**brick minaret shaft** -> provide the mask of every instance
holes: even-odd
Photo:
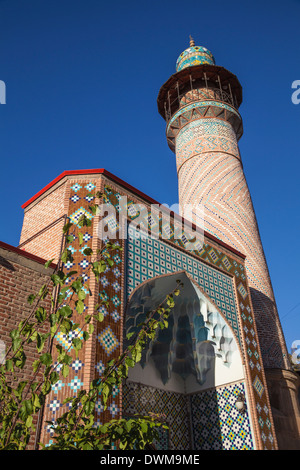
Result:
[[[238,143],[242,133],[242,120],[238,110],[242,100],[242,88],[237,78],[227,70],[215,64],[214,58],[206,48],[196,46],[192,40],[190,46],[179,57],[177,63],[177,71],[161,88],[158,98],[159,113],[164,117],[167,123],[166,132],[169,146],[176,155],[176,160],[179,188],[179,203],[182,208],[186,204],[198,204],[203,206],[203,220],[197,221],[207,231],[246,255],[246,268],[265,367],[289,368],[286,347],[277,311],[272,287],[254,210],[249,190],[244,173]]]

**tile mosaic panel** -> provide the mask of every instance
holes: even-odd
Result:
[[[89,295],[87,295],[84,301],[84,314],[81,316],[76,313],[74,302],[71,297],[71,291],[69,291],[67,301],[74,312],[73,321],[79,325],[75,330],[67,335],[61,332],[56,335],[55,339],[55,343],[60,345],[73,357],[73,361],[70,365],[69,375],[65,378],[60,373],[60,378],[58,382],[52,386],[51,392],[47,398],[41,440],[46,444],[51,442],[50,438],[53,434],[50,425],[45,422],[51,420],[54,424],[60,415],[68,410],[68,404],[63,404],[64,399],[76,396],[79,390],[83,390],[84,382],[85,352],[85,344],[78,354],[77,358],[72,342],[73,337],[83,339],[84,317],[88,310]],[[95,183],[79,182],[71,184],[70,193],[69,211],[68,215],[71,221],[77,226],[80,216],[84,214],[91,220],[94,218],[88,209],[89,202],[84,198],[91,197],[90,190]],[[75,232],[75,239],[68,245],[73,257],[73,262],[67,262],[64,266],[65,272],[77,271],[77,274],[72,275],[68,280],[68,284],[74,281],[77,276],[83,275],[86,283],[88,284],[89,278],[89,262],[83,252],[82,246],[80,246],[78,237]],[[84,237],[85,247],[91,248],[93,233],[93,226],[84,228]],[[62,365],[56,362],[55,367],[57,372],[61,373]],[[58,358],[54,347],[53,358]]]
[[[249,380],[252,385],[252,389],[253,399],[255,403],[257,415],[252,417],[259,426],[260,444],[261,448],[274,450],[275,446],[275,435],[274,428],[271,424],[271,414],[269,402],[266,391],[265,379],[263,373],[263,365],[258,342],[253,312],[251,306],[248,287],[245,272],[245,265],[238,257],[231,253],[216,246],[207,237],[203,246],[192,253],[198,261],[203,260],[210,264],[212,269],[214,266],[219,268],[224,274],[228,273],[234,276],[236,286],[241,286],[236,291],[236,295],[237,303],[236,307],[241,326],[239,333],[242,345],[245,345],[244,350]],[[138,265],[140,265],[140,271],[136,268],[127,279],[127,294],[130,294],[129,289],[133,289],[136,282],[142,282],[142,276],[150,276],[151,265],[144,266],[145,261],[140,261],[145,258],[140,254],[140,259]],[[121,193],[108,187],[107,187],[105,189],[105,199],[107,203],[111,203],[117,210]],[[183,240],[175,239],[171,233],[168,245],[174,248],[181,248],[180,252],[185,249],[185,244]],[[127,194],[128,200],[128,207],[133,204],[137,203],[133,196]],[[166,259],[162,258],[162,263],[159,263],[159,270],[165,270]],[[264,388],[257,387],[258,382],[256,376]],[[127,265],[127,271],[136,267]],[[136,273],[140,273],[140,279],[135,278]],[[142,267],[147,269],[147,273],[142,271]],[[134,257],[139,253],[131,252]],[[174,262],[174,270],[178,269]],[[129,211],[128,212],[128,219],[131,219]],[[210,290],[210,286],[203,285]],[[147,229],[151,230],[150,224]],[[216,297],[211,298],[214,302]],[[133,285],[128,285],[130,281]]]
[[[127,249],[127,292],[128,296],[142,282],[157,276],[178,271],[186,270],[200,286],[209,296],[220,309],[235,332],[239,339],[239,334],[237,316],[234,297],[234,289],[231,277],[177,249],[168,245],[160,240],[154,240],[147,236],[136,237],[135,230],[129,226]],[[214,260],[217,255],[214,250],[214,256],[211,251],[207,254]]]
[[[146,416],[152,413],[166,416],[166,421],[169,427],[168,433],[162,431],[162,439],[156,443],[157,448],[161,450],[171,449],[182,450],[186,450],[190,449],[189,420],[187,412],[188,408],[187,403],[187,397],[184,395],[163,390],[127,381],[123,388],[123,416],[131,416],[135,414]]]
[[[254,450],[254,445],[251,432],[248,410],[246,409],[245,413],[241,413],[236,409],[235,404],[237,398],[240,393],[245,394],[244,385],[241,383],[229,385],[215,389],[209,390],[196,394],[190,396],[194,447],[197,450]]]

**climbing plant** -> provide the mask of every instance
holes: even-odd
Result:
[[[47,284],[43,285],[37,293],[31,294],[28,298],[30,312],[27,318],[18,323],[10,333],[11,343],[6,352],[0,368],[0,450],[22,450],[27,448],[31,437],[36,431],[34,416],[44,407],[47,396],[60,378],[60,373],[64,377],[68,376],[72,359],[69,349],[65,349],[54,340],[59,332],[67,335],[80,328],[82,335],[72,339],[72,346],[77,354],[94,331],[95,323],[103,321],[104,317],[99,308],[107,300],[101,299],[94,312],[84,313],[84,300],[91,292],[83,277],[76,271],[67,272],[64,268],[65,264],[73,261],[72,253],[68,246],[77,236],[83,245],[83,227],[91,225],[91,221],[83,215],[76,227],[69,219],[63,228],[64,248]],[[148,342],[154,339],[158,330],[168,328],[168,318],[175,303],[175,297],[179,295],[182,284],[178,280],[174,289],[156,309],[148,313],[147,318],[139,327],[137,333],[128,335],[128,346],[117,358],[108,362],[101,377],[92,381],[88,390],[79,390],[75,397],[68,398],[63,402],[69,404],[68,411],[62,414],[54,424],[49,422],[53,432],[51,445],[39,444],[39,448],[49,450],[91,450],[111,449],[113,445],[120,449],[143,449],[151,444],[158,435],[159,427],[166,427],[162,416],[156,415],[126,419],[113,419],[100,426],[96,426],[95,413],[96,403],[100,398],[104,411],[115,387],[119,387],[127,377],[129,369],[135,366],[141,359],[143,350]],[[114,266],[113,253],[123,250],[118,243],[107,241],[95,253],[89,248],[84,249],[83,254],[91,258],[90,268],[98,282],[106,269]],[[26,348],[29,343],[35,348],[36,360],[30,365],[26,355]],[[29,380],[21,380],[19,376],[26,367],[32,368]],[[97,211],[97,203],[89,208],[95,215]],[[47,269],[53,264],[53,259],[44,264]],[[45,301],[50,298],[51,307],[47,310]],[[84,319],[79,326],[78,315]],[[102,195],[97,192],[96,197],[100,200]],[[70,283],[71,276],[76,278]]]

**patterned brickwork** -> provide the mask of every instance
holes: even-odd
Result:
[[[63,347],[73,359],[68,377],[64,377],[61,372],[62,365],[55,365],[56,369],[60,374],[60,380],[52,387],[52,391],[47,397],[43,420],[43,425],[41,439],[42,442],[47,443],[51,442],[51,438],[53,431],[47,421],[51,421],[55,425],[57,418],[64,412],[68,410],[68,404],[63,404],[63,401],[67,398],[76,396],[79,391],[85,388],[86,349],[86,345],[79,351],[77,358],[72,342],[72,338],[76,338],[82,339],[83,333],[86,329],[84,325],[84,317],[88,312],[89,294],[84,301],[84,311],[81,316],[76,313],[74,301],[71,297],[72,291],[69,289],[67,301],[74,311],[73,322],[80,324],[75,330],[68,334],[58,333],[55,338],[55,343]],[[84,275],[86,284],[89,285],[89,262],[87,258],[82,252],[85,247],[91,247],[91,243],[93,231],[93,226],[89,227],[85,227],[85,232],[84,239],[85,245],[80,245],[78,237],[75,231],[75,239],[68,245],[73,257],[73,262],[67,262],[64,267],[65,272],[77,271],[78,272],[69,278],[68,284],[75,280],[77,276]],[[91,214],[88,211],[88,203],[83,202],[86,196],[92,193],[87,185],[88,181],[81,182],[69,181],[67,194],[69,200],[68,209],[68,216],[76,226],[78,221],[79,213],[86,211],[86,215]],[[55,348],[53,349],[54,360],[58,357]]]
[[[260,349],[245,271],[245,265],[229,252],[214,244],[207,238],[201,249],[195,250],[193,254],[184,251],[184,242],[180,239],[175,239],[171,237],[168,243],[164,242],[160,247],[165,244],[173,251],[176,256],[171,256],[170,260],[166,260],[166,252],[160,249],[155,252],[148,252],[148,257],[142,254],[142,246],[138,246],[139,252],[135,250],[130,238],[128,238],[127,279],[127,290],[128,294],[142,282],[145,277],[161,275],[163,270],[173,272],[184,269],[182,255],[177,258],[177,251],[184,253],[187,272],[197,277],[200,287],[202,278],[197,262],[195,266],[188,264],[187,259],[191,256],[196,261],[204,260],[210,267],[211,273],[211,279],[205,279],[202,288],[207,289],[206,293],[211,296],[211,300],[216,303],[217,298],[212,295],[214,291],[213,283],[208,281],[215,280],[213,273],[216,267],[221,272],[233,276],[235,287],[235,307],[238,312],[238,319],[239,329],[234,330],[237,336],[239,333],[244,352],[249,384],[252,390],[253,401],[252,410],[254,414],[253,419],[257,420],[257,432],[263,449],[272,449],[276,447],[274,429],[271,425],[272,421]],[[118,209],[120,196],[125,194],[120,190],[114,190],[105,187],[106,201]],[[127,194],[128,198],[128,207],[137,202],[134,198]],[[135,212],[129,220],[136,218]],[[149,254],[153,257],[153,261],[149,259]],[[166,266],[166,263],[170,263],[171,268]],[[151,229],[150,221],[147,229]],[[226,298],[223,288],[222,295]],[[223,311],[226,317],[226,307]],[[198,271],[193,273],[190,269]],[[151,247],[151,242],[146,246]],[[142,263],[146,259],[146,265]],[[147,269],[143,273],[142,268]],[[153,268],[156,263],[157,269]]]
[[[183,107],[179,111],[175,112],[170,120],[167,125],[167,134],[171,126],[180,124],[180,127],[186,124],[191,120],[196,120],[206,114],[206,118],[209,118],[208,109],[207,111],[208,106],[216,107],[215,111],[220,113],[222,110],[226,110],[233,114],[240,119],[240,116],[237,110],[231,106],[225,103],[218,101],[207,100],[201,101],[196,101],[191,104],[185,105],[185,100],[184,96],[181,100]],[[186,101],[188,101],[187,97]]]
[[[83,228],[83,244],[79,243],[78,237],[67,247],[72,251],[73,261],[65,264],[65,271],[70,272],[76,270],[78,274],[71,276],[69,282],[70,284],[79,274],[83,276],[86,284],[92,291],[92,296],[86,295],[84,313],[80,316],[75,314],[74,321],[79,322],[79,327],[73,332],[67,336],[61,333],[55,337],[57,343],[67,350],[73,358],[69,375],[65,378],[61,376],[59,382],[54,387],[48,398],[46,405],[42,438],[43,442],[51,442],[51,436],[53,432],[45,422],[50,421],[55,422],[62,412],[66,411],[68,405],[63,405],[63,400],[68,397],[75,396],[79,390],[88,388],[91,380],[102,375],[105,366],[109,360],[120,354],[121,335],[120,310],[121,304],[120,297],[122,268],[120,265],[121,259],[114,254],[115,266],[104,273],[99,284],[95,284],[90,268],[91,259],[83,253],[86,248],[92,248],[95,252],[100,246],[100,242],[97,238],[95,219],[89,207],[95,200],[95,192],[101,189],[101,179],[95,180],[79,180],[68,181],[68,218],[76,225],[83,214],[92,221],[92,226]],[[109,301],[108,307],[103,305],[98,309],[104,314],[104,322],[98,323],[94,334],[79,352],[77,358],[72,344],[72,338],[77,337],[82,338],[84,318],[87,313],[92,313],[94,307],[102,298]],[[104,411],[100,400],[96,403],[95,420],[98,425],[120,415],[120,395],[119,390],[115,389],[108,403],[108,408]]]
[[[180,205],[191,203],[202,205],[204,212],[203,219],[198,222],[203,225],[205,230],[247,255],[246,266],[256,317],[257,326],[262,339],[261,343],[265,365],[269,367],[288,367],[287,354],[279,320],[277,315],[273,292],[250,194],[239,157],[238,149],[234,133],[229,124],[225,123],[221,125],[214,119],[200,119],[187,125],[178,133],[176,144],[179,185]],[[218,146],[220,139],[224,139],[227,131],[227,141],[223,144],[231,149],[228,153],[224,148],[221,152]]]
[[[180,172],[180,169],[184,162],[193,157],[198,155],[203,152],[222,152],[231,154],[239,158],[239,152],[237,144],[236,137],[231,125],[221,120],[204,119],[199,122],[199,120],[191,122],[182,129],[177,136],[176,149],[176,153],[177,171]]]

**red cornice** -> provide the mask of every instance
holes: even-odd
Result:
[[[70,176],[80,175],[97,174],[101,174],[111,179],[116,183],[122,186],[126,189],[130,191],[144,199],[148,202],[152,204],[160,204],[158,202],[116,176],[103,168],[101,169],[74,170],[65,171],[62,173],[36,194],[30,199],[21,206],[23,210],[24,209],[46,192],[49,189],[65,177]],[[205,237],[208,238],[218,244],[227,249],[233,253],[245,260],[246,256],[220,240],[204,230]]]
[[[85,174],[103,173],[106,170],[102,169],[97,169],[99,170],[83,170],[65,171],[58,176],[47,185],[21,206],[23,210],[24,209],[42,195],[49,189],[65,177],[70,175]]]
[[[41,264],[45,265],[46,261],[46,260],[43,259],[26,251],[8,244],[4,242],[0,241],[0,248],[10,251],[29,259],[38,263]],[[51,263],[49,267],[53,268],[53,269],[57,268],[55,263]]]

